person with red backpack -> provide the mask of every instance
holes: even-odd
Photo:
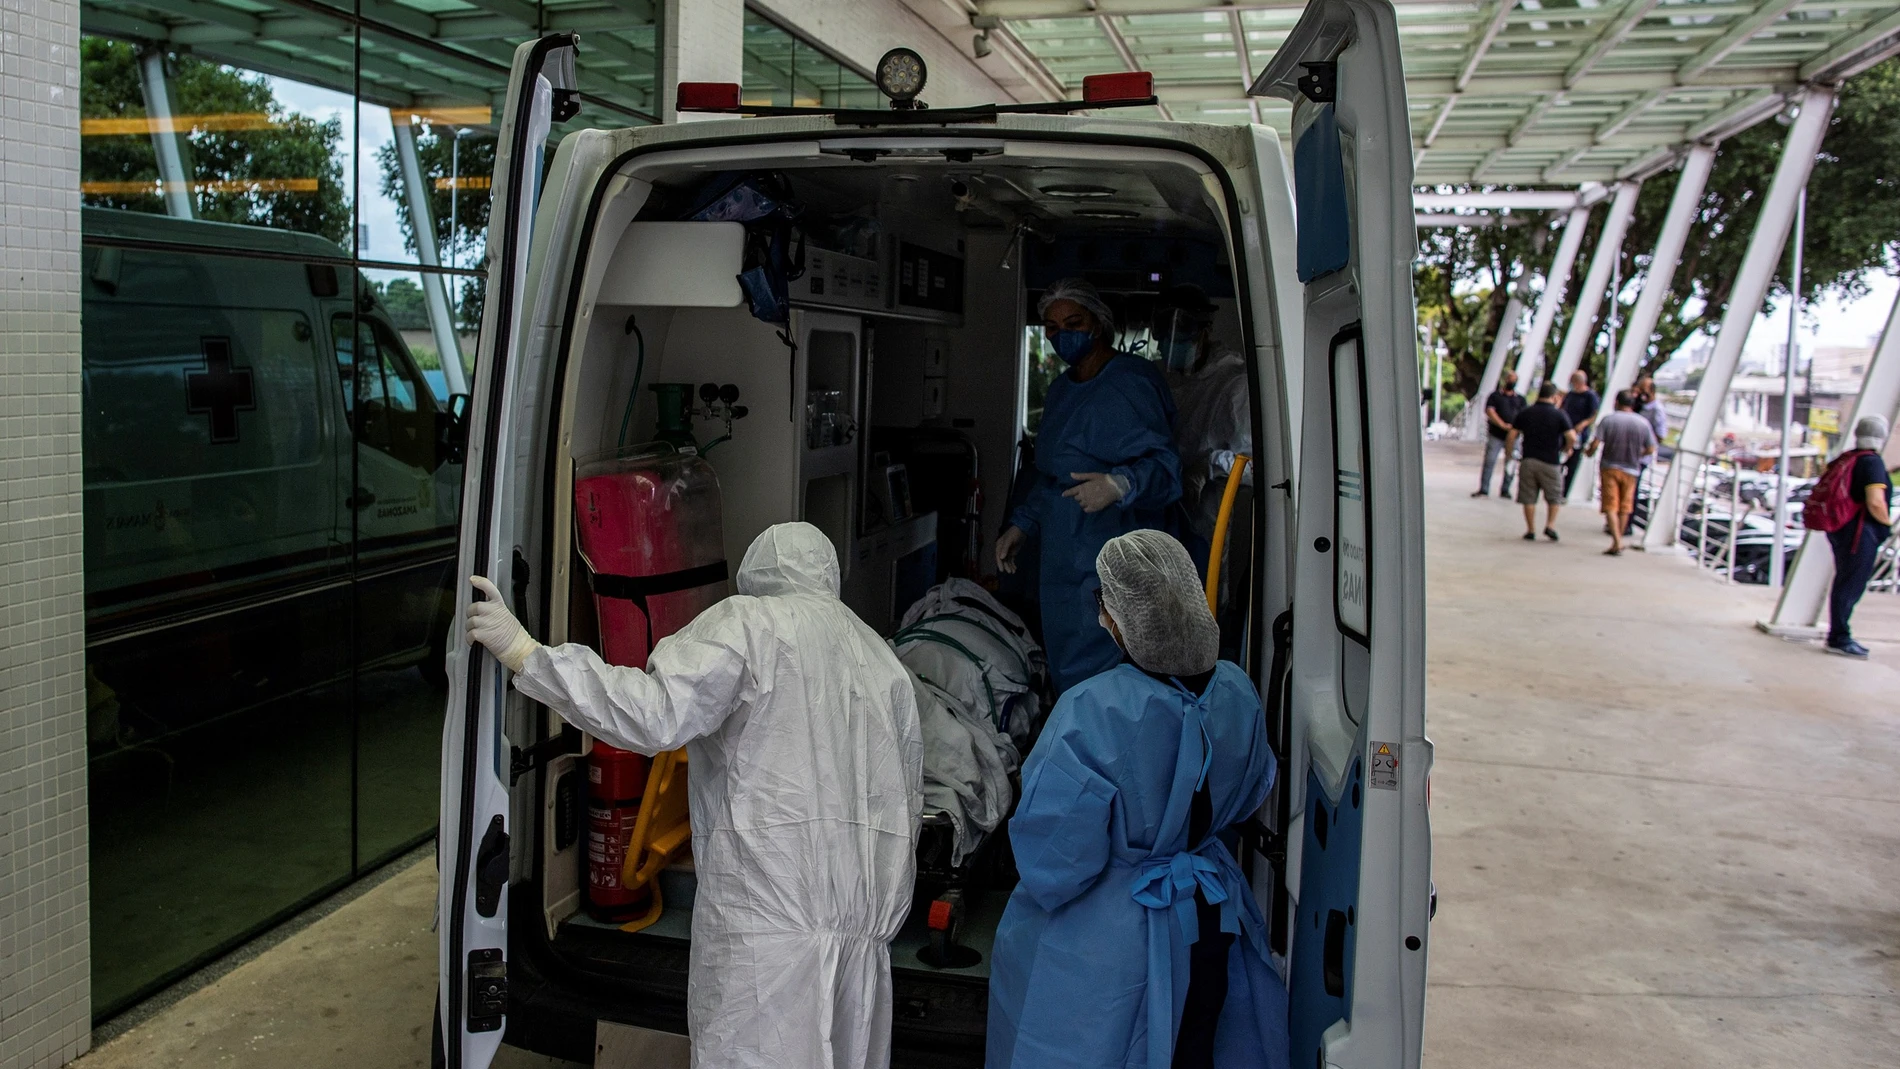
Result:
[[[1831,462],[1803,507],[1803,523],[1808,529],[1826,533],[1834,554],[1835,576],[1830,593],[1830,628],[1824,649],[1829,653],[1865,660],[1870,652],[1852,638],[1848,621],[1865,590],[1881,547],[1891,535],[1891,477],[1879,453],[1889,433],[1888,421],[1880,416],[1866,416],[1856,423],[1854,446]]]

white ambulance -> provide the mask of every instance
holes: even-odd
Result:
[[[1077,103],[920,109],[912,85],[882,78],[890,110],[747,109],[736,86],[682,85],[682,104],[736,113],[730,120],[571,133],[548,155],[549,130],[578,104],[574,35],[551,35],[516,52],[494,180],[489,280],[471,412],[459,560],[462,574],[489,576],[540,641],[588,641],[592,610],[572,516],[576,462],[668,429],[653,383],[735,384],[749,413],[705,458],[719,479],[727,560],[769,524],[805,518],[839,546],[847,603],[887,635],[902,610],[906,564],[947,529],[899,503],[879,434],[952,433],[978,459],[977,551],[937,544],[937,553],[982,560],[1003,523],[1017,444],[1032,416],[1034,294],[1058,274],[1084,274],[1130,308],[1166,285],[1194,282],[1219,306],[1216,331],[1249,361],[1257,479],[1242,534],[1250,579],[1222,612],[1241,621],[1237,656],[1264,694],[1281,782],[1241,850],[1291,994],[1291,1065],[1402,1069],[1419,1065],[1432,899],[1425,724],[1423,524],[1411,263],[1414,251],[1411,146],[1394,12],[1387,0],[1315,0],[1253,88],[1294,104],[1292,144],[1268,128],[1126,120],[1104,108],[1152,102],[1151,80],[1135,73],[1093,80]],[[635,933],[592,917],[585,906],[584,740],[509,686],[505,668],[461,641],[450,641],[440,820],[440,1056],[451,1069],[486,1069],[502,1042],[587,1062],[617,1037],[685,1032],[690,865],[668,886],[666,921]],[[926,964],[921,918],[893,944],[895,1065],[979,1066],[983,1059],[990,939],[1007,887],[973,895],[959,938],[980,960],[963,968]],[[796,247],[776,250],[756,226],[692,213],[735,175],[802,212]],[[701,440],[726,431],[711,393],[697,425]]]

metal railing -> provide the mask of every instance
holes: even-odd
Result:
[[[1741,496],[1741,466],[1737,461],[1708,453],[1678,448],[1672,465],[1684,463],[1686,458],[1695,458],[1698,467],[1692,476],[1679,478],[1676,483],[1676,498],[1670,509],[1660,510],[1652,505],[1650,515],[1652,523],[1658,515],[1688,517],[1688,511],[1681,507],[1685,494],[1696,511],[1698,528],[1695,547],[1697,563],[1701,566],[1721,570],[1725,584],[1734,582],[1736,566],[1736,544],[1739,531],[1753,512],[1752,502],[1744,509]],[[1709,546],[1710,507],[1717,478],[1725,469],[1728,475],[1729,507],[1726,520],[1727,530],[1719,552],[1712,553]],[[1681,522],[1674,538],[1681,542]]]

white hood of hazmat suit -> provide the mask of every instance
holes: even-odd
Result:
[[[518,689],[609,744],[647,754],[687,747],[692,844],[698,885],[692,923],[688,1017],[696,1069],[883,1067],[889,1063],[892,995],[888,947],[911,907],[923,750],[912,680],[887,644],[839,600],[839,569],[834,548],[817,527],[793,522],[766,529],[750,547],[736,577],[738,591],[654,648],[647,671],[608,666],[586,646],[571,644],[533,651],[514,681]]]
[[[1191,371],[1166,373],[1177,408],[1176,440],[1182,468],[1183,504],[1194,532],[1204,538],[1210,537],[1216,523],[1224,481],[1215,482],[1232,467],[1231,453],[1253,454],[1246,363],[1239,353],[1223,348],[1209,355],[1203,364]],[[1251,465],[1243,476],[1243,483],[1253,485]]]

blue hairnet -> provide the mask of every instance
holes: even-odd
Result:
[[[1093,314],[1105,333],[1112,336],[1115,330],[1114,317],[1095,285],[1079,277],[1070,277],[1055,282],[1046,289],[1037,306],[1038,316],[1045,316],[1050,305],[1059,300],[1067,300],[1076,303]]]

